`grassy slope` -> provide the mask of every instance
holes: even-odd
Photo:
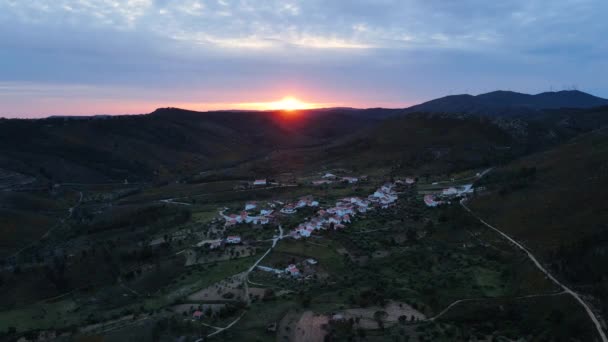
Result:
[[[344,144],[328,149],[328,154],[335,156],[346,165],[364,168],[377,168],[383,166],[391,166],[424,172],[437,173],[448,172],[486,165],[492,159],[503,154],[504,147],[509,146],[513,143],[508,134],[496,126],[484,120],[476,119],[461,119],[414,114],[408,116],[398,117],[387,120],[377,127]]]
[[[606,206],[608,183],[608,131],[604,129],[582,136],[552,150],[524,158],[497,170],[497,173],[489,178],[487,186],[495,191],[491,194],[476,198],[472,203],[472,208],[488,221],[524,243],[529,248],[540,256],[569,281],[584,288],[584,292],[592,293],[600,297],[606,310],[608,295],[606,288],[606,242],[608,238],[608,211]],[[537,169],[535,177],[526,179],[517,175],[521,169],[534,167]]]

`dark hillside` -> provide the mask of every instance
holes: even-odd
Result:
[[[592,294],[601,300],[604,313],[608,312],[608,273],[606,268],[608,245],[608,196],[606,192],[608,188],[608,129],[602,129],[579,137],[552,150],[527,157],[500,168],[488,176],[485,184],[493,193],[476,198],[471,205],[487,221],[494,224],[524,243],[533,253],[537,253],[563,278],[576,286],[584,293]]]
[[[343,144],[327,149],[328,155],[332,156],[348,165],[365,168],[382,166],[400,168],[434,170],[434,172],[448,172],[464,168],[487,165],[491,162],[507,157],[511,152],[512,138],[503,130],[486,119],[472,118],[456,118],[444,117],[422,114],[413,114],[386,120],[381,124]]]
[[[378,122],[387,110],[365,111],[346,109],[307,111],[287,114],[278,112],[197,112],[171,108],[162,108],[148,115],[87,118],[77,120],[66,118],[53,118],[38,120],[0,120],[0,167],[35,177],[43,182],[101,182],[131,180],[150,180],[187,175],[219,167],[225,167],[260,158],[278,148],[316,145],[327,140],[339,138]]]

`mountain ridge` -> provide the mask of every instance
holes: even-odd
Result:
[[[542,110],[566,108],[590,108],[608,105],[608,99],[601,98],[578,90],[568,90],[553,92],[545,92],[532,95],[518,92],[498,90],[492,92],[475,95],[465,94],[447,96],[435,99],[403,109],[406,113],[423,112],[462,113],[495,116],[509,116],[521,114],[531,114]]]

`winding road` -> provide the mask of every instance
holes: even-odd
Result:
[[[600,335],[602,342],[608,342],[608,339],[599,320],[588,304],[584,302],[580,295],[573,291],[554,277],[538,260],[531,252],[518,242],[502,231],[486,222],[473,212],[465,203],[465,199],[461,199],[460,205],[484,225],[493,230],[509,241],[524,252],[537,268],[556,284],[562,288],[564,292],[573,296],[583,307],[594,324],[599,335]]]

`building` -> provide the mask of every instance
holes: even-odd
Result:
[[[429,194],[428,194],[424,196],[424,200],[425,204],[429,207],[435,207],[443,203],[442,201],[436,201],[433,195]]]
[[[241,243],[241,237],[239,236],[228,236],[226,239],[226,243],[232,244],[236,244]]]
[[[296,232],[301,236],[304,237],[310,237],[312,232],[312,229],[307,228],[303,227],[300,227],[296,228]]]
[[[246,203],[245,208],[245,210],[252,210],[256,208],[257,208],[257,203],[253,202],[248,202],[250,203]]]
[[[457,195],[459,193],[457,189],[454,187],[450,187],[442,190],[442,195],[446,196]]]
[[[253,185],[256,186],[263,186],[267,185],[267,180],[265,179],[256,179],[255,181],[254,179]]]
[[[266,216],[270,215],[275,211],[271,209],[265,210],[267,209],[263,209],[259,211],[261,216]]]
[[[293,214],[297,212],[296,208],[292,205],[285,205],[280,211],[281,213],[288,214]]]
[[[292,276],[296,277],[300,275],[300,272],[296,265],[292,264],[290,264],[285,270],[286,273]]]

